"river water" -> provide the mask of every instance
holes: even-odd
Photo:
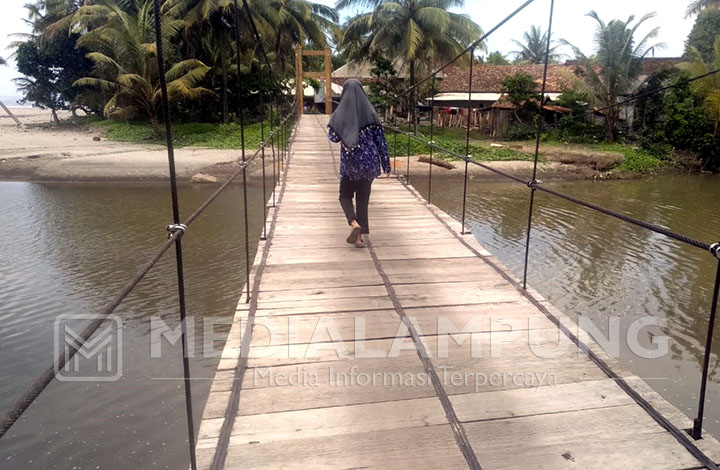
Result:
[[[60,314],[96,314],[165,240],[165,224],[171,220],[170,197],[167,185],[132,186],[122,185],[56,185],[0,182],[0,210],[5,216],[0,231],[3,249],[0,258],[0,410],[6,410],[44,369],[52,364],[54,320]],[[179,325],[174,252],[172,248],[117,311],[122,319],[122,378],[115,382],[53,382],[0,444],[0,469],[69,469],[186,468],[188,452],[180,347],[163,343],[160,358],[151,358],[149,334],[152,315],[160,317],[171,329]],[[245,259],[242,187],[230,187],[190,228],[183,242],[188,315],[196,319],[196,356],[191,361],[196,422],[201,416],[209,389],[214,370],[219,358],[202,353],[201,334],[203,317],[232,317],[245,277]],[[254,256],[262,225],[262,188],[249,185],[251,260]],[[182,214],[187,215],[213,192],[215,187],[180,186]]]
[[[164,240],[164,223],[170,219],[169,191],[165,185],[59,185],[0,182],[0,210],[4,215],[0,236],[0,410],[7,409],[50,362],[54,352],[53,323],[58,314],[96,313]],[[668,321],[662,332],[669,337],[669,354],[655,360],[640,359],[622,349],[620,361],[688,415],[694,416],[715,264],[709,254],[539,193],[532,235],[529,282],[565,313],[581,312],[602,329],[608,327],[607,317],[619,317],[621,328],[648,314]],[[123,377],[117,382],[53,382],[0,444],[0,469],[69,469],[186,468],[187,447],[180,346],[164,344],[159,358],[151,358],[150,321],[155,315],[172,328],[178,323],[174,257],[171,251],[117,310],[123,321]],[[241,187],[231,187],[191,228],[184,241],[188,314],[197,319],[195,329],[199,332],[202,317],[231,318],[245,277]],[[660,177],[639,181],[550,183],[554,188],[709,242],[720,238],[720,223],[712,203],[720,198],[720,178],[693,175]],[[513,272],[521,275],[529,190],[521,184],[470,182],[468,189],[468,223],[479,241]],[[201,414],[218,358],[203,354],[200,333],[193,339],[198,352],[191,361],[196,419]],[[720,438],[720,333],[716,335],[705,427]],[[458,219],[461,215],[462,181],[434,180],[432,201]],[[262,190],[249,186],[251,258],[255,252],[262,225]],[[205,199],[214,188],[181,185],[181,207],[186,215]],[[427,181],[412,181],[421,192],[427,192]]]
[[[612,318],[617,320],[621,339],[619,360],[627,368],[644,379],[659,393],[690,417],[696,416],[702,363],[717,262],[709,253],[541,192],[536,192],[527,283],[538,290],[554,305],[573,318],[583,314],[607,337]],[[720,199],[720,176],[674,175],[641,180],[600,182],[589,181],[549,182],[546,186],[581,199],[660,225],[709,243],[720,241],[720,222],[714,202]],[[523,271],[530,190],[523,184],[470,181],[468,185],[467,224],[481,244],[519,278]],[[705,414],[705,428],[720,438],[720,328],[716,323]],[[643,359],[630,351],[625,340],[628,326],[648,315],[667,323],[660,329],[646,328],[640,332],[640,344],[649,349],[654,348],[652,335],[662,334],[668,338],[668,354],[652,359]],[[432,202],[457,219],[462,217],[463,180],[434,179],[432,189]],[[413,181],[413,185],[427,198],[428,183],[426,178]]]

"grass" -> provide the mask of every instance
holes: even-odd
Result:
[[[623,162],[613,169],[614,171],[644,174],[654,174],[673,165],[669,160],[669,155],[665,158],[659,157],[641,148],[621,143],[599,143],[595,144],[587,144],[588,147],[602,151],[611,152],[617,152],[623,154],[625,158]]]
[[[202,147],[216,149],[241,149],[241,137],[240,126],[236,124],[186,123],[173,125],[173,139],[176,147]],[[109,120],[87,122],[91,128],[101,129],[109,140],[138,143],[153,144],[165,144],[165,135],[156,133],[147,123],[132,122],[129,123]],[[259,147],[261,140],[261,127],[259,122],[245,125],[245,145],[247,149],[254,149]],[[268,133],[268,128],[266,124],[264,132]]]
[[[573,147],[589,153],[596,151],[621,153],[624,157],[624,161],[611,170],[622,173],[653,174],[673,166],[672,155],[658,156],[639,147],[621,143],[588,143],[586,144],[574,144]],[[475,132],[471,132],[471,154],[475,156],[477,160],[486,161],[533,161],[532,154],[507,147],[497,148],[490,148],[487,137]],[[457,153],[464,154],[466,134],[465,129],[449,128],[435,128],[434,133],[434,140],[441,146],[452,149],[460,149]],[[541,145],[545,146],[564,148],[566,144],[550,139]],[[429,126],[420,126],[419,131],[429,136]],[[541,154],[540,161],[545,161]],[[421,144],[415,147],[422,147]]]
[[[534,161],[534,155],[507,147],[496,148],[491,146],[487,143],[471,139],[469,154],[473,156],[474,160],[487,162],[492,161]],[[466,154],[466,143],[464,135],[456,129],[442,129],[432,135],[436,145],[462,156]],[[415,155],[424,155],[429,154],[428,145],[403,135],[397,135],[397,150],[395,150],[395,137],[392,132],[387,132],[387,138],[391,156],[407,156],[408,140],[410,141],[410,154]],[[458,160],[459,158],[453,155],[435,150],[434,154],[437,158],[447,160]],[[429,140],[429,132],[421,137],[421,139]],[[544,157],[540,156],[540,161],[545,161]]]

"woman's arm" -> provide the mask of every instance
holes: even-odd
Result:
[[[391,173],[391,168],[389,155],[389,151],[385,136],[382,127],[378,127],[376,132],[374,134],[376,147],[377,147],[379,156],[382,166],[384,173]]]

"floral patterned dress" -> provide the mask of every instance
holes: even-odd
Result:
[[[349,148],[341,143],[341,158],[340,171],[341,177],[354,181],[361,180],[367,180],[371,181],[382,174],[381,170],[389,174],[391,170],[388,147],[382,127],[378,125],[370,125],[361,130],[359,136],[359,144],[354,148]],[[328,126],[328,135],[330,140],[336,143],[341,142],[341,138]]]

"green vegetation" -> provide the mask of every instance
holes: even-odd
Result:
[[[458,54],[482,34],[480,26],[473,22],[468,15],[453,13],[450,9],[464,6],[464,0],[399,0],[393,1],[339,0],[335,6],[339,9],[349,8],[354,9],[372,6],[373,10],[361,13],[351,18],[345,28],[340,41],[340,48],[348,50],[350,59],[366,59],[374,53],[380,52],[392,59],[402,59],[409,67],[410,83],[414,85],[418,67],[428,69]]]
[[[479,140],[477,132],[472,134],[470,144],[470,156],[479,161],[533,161],[534,155],[516,149],[505,147],[491,147],[489,141]],[[436,145],[462,156],[466,154],[466,139],[464,130],[452,128],[436,129],[433,136]],[[399,157],[407,156],[408,139],[410,143],[411,155],[429,155],[429,147],[421,142],[403,135],[397,135],[397,151],[395,151],[395,138],[392,132],[387,132],[387,139],[391,155]],[[444,160],[459,160],[454,155],[434,150],[434,157]],[[419,126],[419,137],[424,140],[429,140],[429,127]],[[540,161],[546,161],[541,155]]]
[[[547,51],[547,31],[543,32],[540,27],[532,25],[530,30],[524,33],[523,38],[524,42],[513,40],[516,45],[520,47],[521,50],[510,52],[516,56],[515,63],[520,65],[539,64],[545,63],[544,62]],[[556,51],[561,46],[554,41],[551,41],[550,53],[549,58],[550,63],[558,63],[564,56]]]
[[[656,16],[654,13],[645,15],[635,23],[635,16],[630,16],[626,21],[612,20],[606,24],[594,10],[586,15],[596,20],[595,42],[597,46],[596,55],[587,57],[577,47],[573,48],[582,65],[582,82],[592,105],[604,108],[616,105],[620,97],[630,93],[642,71],[642,58],[657,46],[648,43],[658,35],[659,29],[655,27],[639,41],[634,40],[637,30],[646,22]],[[617,124],[620,119],[618,106],[605,110],[605,139],[613,142],[617,137]]]
[[[173,125],[173,135],[175,144],[179,147],[185,147],[192,146],[219,149],[241,149],[241,133],[239,124],[191,123],[179,123]],[[107,139],[128,142],[149,144],[165,144],[165,136],[156,132],[145,123],[140,122],[130,123],[108,120],[89,122],[91,127],[103,130]],[[247,150],[258,148],[261,141],[261,127],[259,122],[245,126],[245,142]],[[268,132],[267,122],[265,132]]]

